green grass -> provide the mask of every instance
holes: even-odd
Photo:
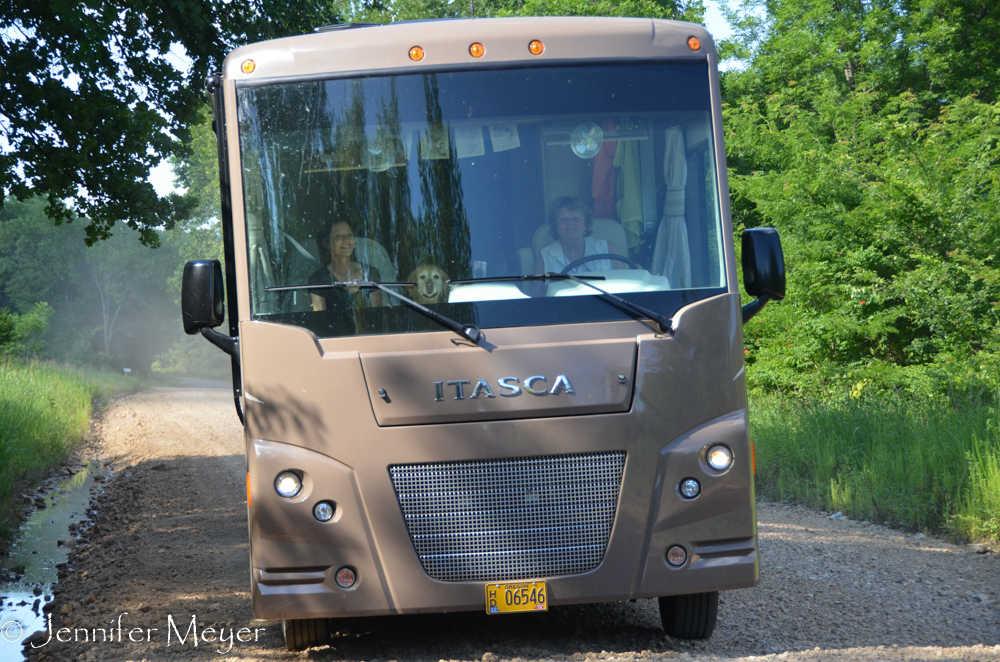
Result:
[[[89,429],[92,401],[97,391],[94,386],[80,377],[47,365],[35,364],[2,363],[0,367],[0,538],[6,539],[15,523],[20,499],[18,492],[26,482],[44,477],[54,467],[67,459],[73,448],[84,439]]]
[[[21,493],[48,475],[51,471],[69,458],[74,448],[85,439],[90,427],[90,417],[94,406],[116,394],[133,392],[149,386],[149,380],[140,378],[128,378],[111,373],[60,367],[38,363],[7,362],[0,362],[0,548],[4,545],[16,528],[20,515]]]
[[[996,405],[973,402],[962,404],[922,403],[892,396],[869,396],[832,402],[794,402],[771,396],[756,396],[751,401],[751,434],[756,450],[758,492],[768,499],[799,502],[829,511],[841,511],[848,516],[911,530],[945,533],[957,541],[997,540],[1000,533],[1000,409]]]

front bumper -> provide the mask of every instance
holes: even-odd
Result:
[[[485,609],[484,581],[448,582],[434,580],[423,570],[409,536],[386,469],[360,471],[319,453],[283,443],[254,440],[248,452],[252,509],[250,513],[253,612],[257,618],[286,619],[476,610]],[[614,525],[601,564],[591,572],[547,578],[550,605],[620,600],[752,587],[759,579],[751,458],[744,411],[738,411],[689,430],[652,454],[638,446],[629,448]],[[737,459],[729,470],[715,473],[704,462],[704,449],[718,441],[729,445]],[[293,499],[280,498],[272,483],[279,472],[290,469],[303,472],[303,490]],[[312,507],[321,499],[337,502],[336,514],[331,522],[321,523],[312,516]],[[675,569],[666,563],[665,550],[678,543],[689,552],[686,565]],[[687,477],[697,478],[704,488],[696,499],[684,500],[676,486]],[[343,590],[333,580],[338,569],[352,567],[358,577],[353,587]],[[583,417],[592,430],[612,416]],[[566,419],[566,434],[575,434],[581,419]]]

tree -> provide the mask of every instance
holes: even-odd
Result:
[[[1000,105],[997,100],[1000,53],[989,45],[1000,27],[1000,5],[985,0],[948,3],[931,0],[822,3],[809,0],[774,0],[744,5],[744,13],[731,13],[739,34],[726,52],[744,60],[746,69],[728,71],[723,78],[724,117],[735,225],[740,228],[772,224],[782,232],[789,272],[789,299],[754,321],[748,343],[755,383],[774,388],[809,388],[855,378],[860,369],[888,384],[910,388],[931,368],[994,362],[1000,354],[1000,223]]]
[[[449,18],[468,17],[474,7],[475,17],[520,16],[629,16],[678,19],[699,23],[703,20],[704,8],[702,0],[487,0],[469,2],[462,0],[457,2],[445,0],[397,0],[389,2],[379,0],[357,3],[340,1],[338,8],[345,21],[356,22],[387,23],[397,21],[433,18]]]
[[[114,227],[112,237],[89,248],[83,243],[84,229],[80,224],[53,226],[44,217],[44,200],[32,199],[23,203],[11,202],[0,211],[0,304],[20,315],[22,330],[29,330],[25,323],[38,317],[38,305],[51,307],[51,320],[47,329],[35,329],[35,335],[45,334],[46,356],[74,362],[147,369],[154,359],[181,335],[179,310],[173,296],[166,291],[166,281],[179,261],[176,245],[165,235],[159,248],[152,250],[141,245],[136,234],[122,225]]]
[[[150,169],[164,158],[185,153],[189,127],[204,104],[201,87],[207,73],[218,69],[226,52],[246,42],[311,31],[315,26],[338,21],[338,14],[329,2],[295,3],[284,0],[233,2],[226,0],[85,0],[81,2],[14,0],[0,5],[0,64],[4,93],[0,98],[0,201],[11,196],[21,201],[40,195],[47,199],[46,214],[58,223],[86,216],[86,244],[108,238],[119,220],[139,232],[144,244],[155,245],[159,237],[154,228],[168,226],[185,205],[178,196],[159,198],[147,180]]]

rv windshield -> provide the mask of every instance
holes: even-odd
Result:
[[[562,272],[595,277],[601,288],[669,317],[682,305],[726,291],[726,280],[713,141],[708,67],[702,64],[618,64],[446,72],[282,83],[238,88],[238,113],[253,319],[305,326],[321,337],[439,330],[432,321],[375,289],[342,287],[293,288],[349,281],[399,282],[398,292],[460,322],[485,328],[604,321],[642,317],[602,301],[595,290],[570,279],[511,281],[496,277]]]

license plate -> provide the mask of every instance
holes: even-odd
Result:
[[[521,582],[490,584],[485,586],[486,598],[486,608],[487,614],[495,614],[531,611],[547,611],[547,585],[545,581],[538,581],[534,582]]]

